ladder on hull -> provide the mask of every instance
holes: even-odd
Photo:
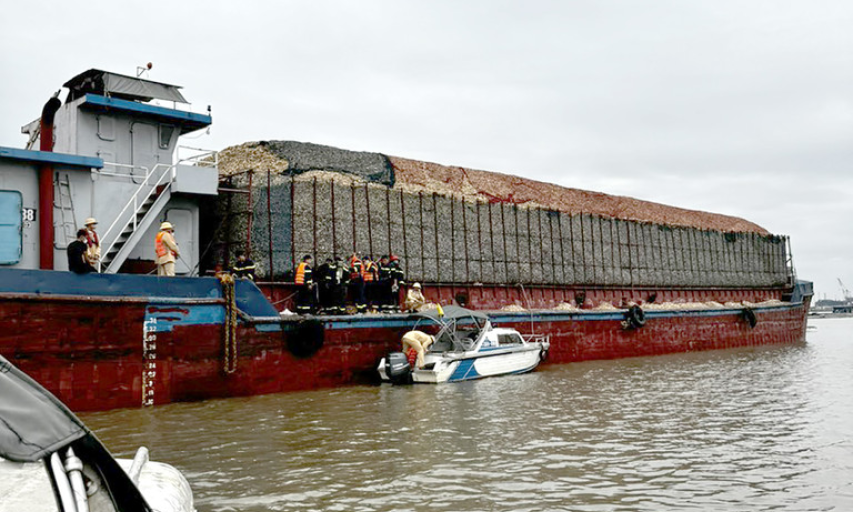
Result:
[[[54,221],[54,232],[58,235],[63,235],[55,237],[55,247],[59,249],[63,249],[67,248],[68,244],[77,238],[76,233],[80,227],[77,223],[76,214],[74,209],[73,196],[70,179],[67,173],[59,173],[55,181],[54,208],[60,214],[55,216]]]

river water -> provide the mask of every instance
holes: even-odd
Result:
[[[153,459],[171,463],[183,471],[193,487],[198,511],[651,511],[853,511],[853,319],[811,319],[806,343],[801,344],[547,366],[531,374],[444,385],[354,387],[85,414],[81,416],[116,455],[130,458],[139,444],[149,446]]]

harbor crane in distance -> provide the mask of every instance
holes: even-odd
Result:
[[[850,291],[846,288],[844,284],[839,277],[837,280],[841,288],[843,296],[844,301],[848,303],[849,303],[853,302],[853,296],[851,296]]]

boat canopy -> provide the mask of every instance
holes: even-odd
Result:
[[[89,430],[55,397],[0,355],[0,426],[0,456],[13,461],[22,462],[34,462],[68,444],[89,434]]]
[[[93,94],[127,100],[147,102],[155,99],[188,103],[179,90],[180,86],[172,85],[104,71],[96,69],[91,69],[74,77],[64,84],[70,91],[68,102],[89,94]]]
[[[442,307],[444,315],[440,315],[437,309],[426,310],[418,313],[418,316],[436,321],[436,322],[441,323],[463,319],[474,319],[480,321],[488,321],[488,316],[482,312],[471,310],[457,306],[450,305]]]

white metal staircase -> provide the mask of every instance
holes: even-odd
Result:
[[[175,178],[175,165],[167,166],[159,164],[150,171],[146,173],[145,178],[132,196],[102,237],[106,244],[99,265],[99,271],[106,273],[116,273],[140,240],[148,228],[156,221],[171,197],[171,186]]]
[[[101,259],[98,270],[105,273],[117,273],[152,225],[159,220],[171,198],[173,193],[215,195],[218,178],[216,170],[218,163],[218,152],[188,147],[179,147],[178,150],[191,153],[183,158],[178,157],[176,164],[157,164],[151,171],[146,170],[143,181],[139,184],[134,193],[109,227],[101,237],[102,243]],[[213,171],[211,175],[200,178],[196,175],[187,175],[187,170],[206,168]],[[126,168],[139,170],[144,168],[121,164],[105,164],[112,168]],[[204,190],[196,189],[188,190],[187,183],[195,183],[198,180]],[[176,181],[179,176],[184,176],[180,182]],[[126,178],[128,174],[121,174]]]

